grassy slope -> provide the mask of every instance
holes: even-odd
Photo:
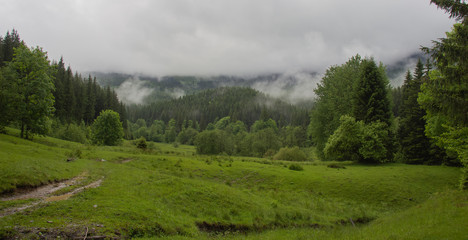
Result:
[[[413,223],[419,223],[404,215],[409,210],[408,216],[422,216],[416,207],[431,197],[432,193],[453,189],[457,182],[459,170],[455,168],[436,166],[415,166],[395,164],[380,166],[348,165],[346,169],[332,169],[320,164],[303,165],[304,171],[290,171],[284,162],[222,156],[196,156],[192,147],[182,146],[176,148],[166,144],[157,144],[152,152],[141,152],[127,142],[122,147],[91,147],[49,138],[39,138],[33,142],[6,135],[0,135],[0,186],[4,192],[19,186],[37,185],[75,176],[86,170],[92,178],[105,177],[101,187],[83,192],[65,201],[49,203],[25,213],[4,217],[0,223],[0,228],[7,232],[14,232],[10,226],[61,228],[72,226],[98,226],[97,233],[109,235],[122,234],[135,237],[152,236],[189,236],[199,238],[210,236],[200,231],[197,225],[211,230],[236,231],[248,231],[250,237],[266,239],[290,235],[299,238],[316,234],[341,238],[345,235],[361,237],[374,233],[373,227],[381,229],[390,224],[396,229],[403,229],[410,224],[400,224],[399,217]],[[355,229],[348,227],[330,231],[330,227],[351,223],[349,219],[365,222],[384,216],[366,226]],[[441,234],[453,231],[460,218],[450,216],[449,220],[441,222],[446,227]],[[72,162],[66,163],[66,154],[75,149],[82,150],[82,158]],[[444,218],[439,214],[434,222],[438,224]],[[427,231],[418,227],[417,232],[422,234]],[[3,202],[0,206],[11,205],[15,203]],[[452,200],[443,198],[439,202],[444,203]],[[261,230],[266,232],[258,235],[252,233]],[[391,236],[389,232],[383,231],[382,236]],[[402,216],[394,214],[405,209]],[[286,228],[283,230],[268,230],[276,228]],[[459,210],[466,212],[466,205]],[[107,159],[103,163],[97,159]],[[125,159],[133,161],[121,163]]]

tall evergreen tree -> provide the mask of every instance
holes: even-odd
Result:
[[[392,128],[393,119],[389,96],[389,84],[386,76],[384,67],[382,65],[378,67],[373,59],[365,59],[362,63],[360,71],[360,78],[355,87],[353,99],[353,114],[357,121],[363,121],[365,125],[374,126],[371,124],[378,124],[379,132],[386,132],[380,135],[385,137],[385,139],[376,139],[384,144],[387,161],[393,160],[393,156],[395,147],[395,135]],[[368,162],[377,161],[377,159],[362,159]],[[380,124],[382,123],[387,127],[384,130]],[[383,159],[379,159],[378,162],[383,162]],[[360,154],[365,158],[365,155]]]
[[[431,143],[425,134],[425,111],[422,109],[417,101],[418,96],[423,79],[424,73],[424,66],[420,60],[419,60],[414,73],[414,79],[408,70],[408,72],[403,87],[403,104],[401,109],[398,133],[398,137],[401,148],[401,152],[405,162],[415,164],[430,163],[434,160],[431,154]]]
[[[25,45],[20,39],[19,35],[15,29],[13,29],[10,34],[9,30],[3,39],[2,44],[2,55],[0,55],[0,67],[5,66],[7,62],[9,62],[13,59],[14,55],[14,49]]]
[[[384,72],[378,67],[373,59],[365,59],[362,63],[360,78],[356,85],[353,106],[353,114],[357,121],[361,120],[367,123],[378,121],[388,124],[390,126],[392,117],[388,90],[388,80],[387,80]]]
[[[94,118],[95,114],[95,105],[96,100],[95,93],[93,85],[93,81],[91,75],[89,75],[87,85],[86,83],[86,88],[87,98],[84,116],[84,120],[86,124],[91,124]]]
[[[61,56],[60,60],[55,67],[56,67],[56,72],[54,80],[55,88],[54,92],[55,101],[54,105],[56,110],[55,113],[56,117],[57,117],[61,120],[65,120],[66,115],[65,108],[65,86],[64,86],[66,70],[64,64],[63,59]]]
[[[468,87],[468,4],[460,0],[431,0],[431,2],[448,12],[452,18],[456,18],[459,22],[455,23],[451,32],[447,33],[445,38],[432,42],[435,44],[430,48],[423,48],[423,50],[430,54],[435,63],[435,69],[429,73],[429,79],[423,84],[421,93],[418,100],[422,106],[426,111],[427,116],[426,133],[437,141],[438,145],[450,151],[457,153],[459,159],[464,166],[463,173],[460,183],[460,188],[468,189]]]

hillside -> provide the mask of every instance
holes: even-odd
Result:
[[[128,119],[134,122],[139,118],[144,119],[148,122],[158,119],[168,122],[171,118],[175,119],[177,123],[181,124],[184,120],[190,120],[197,121],[203,130],[207,124],[223,117],[229,116],[234,120],[239,120],[243,122],[248,126],[252,125],[254,121],[259,119],[272,118],[281,126],[288,125],[296,125],[307,126],[309,122],[308,109],[299,107],[268,96],[256,90],[250,88],[236,87],[221,87],[223,88],[210,89],[191,95],[186,95],[177,99],[155,102],[147,105],[135,106],[128,108]]]
[[[459,168],[439,166],[418,166],[395,164],[372,166],[347,163],[341,163],[342,168],[329,168],[326,163],[317,162],[295,163],[303,166],[304,171],[294,171],[289,169],[290,162],[240,157],[194,155],[194,148],[189,146],[174,147],[167,144],[152,144],[147,151],[138,150],[130,141],[119,147],[88,146],[47,137],[29,141],[18,138],[16,130],[8,129],[9,135],[0,135],[1,156],[0,161],[2,200],[0,204],[0,238],[87,238],[126,238],[149,237],[209,239],[218,237],[262,239],[281,239],[287,236],[307,237],[315,235],[325,239],[338,239],[350,235],[355,239],[387,239],[391,236],[398,239],[409,237],[398,219],[404,219],[405,226],[412,226],[411,236],[439,236],[445,239],[459,239],[467,234],[466,217],[468,213],[466,192],[454,192],[459,174]],[[61,182],[66,179],[74,179],[74,183],[42,198],[30,199],[16,199],[9,192],[22,193],[25,189],[45,184]],[[400,230],[388,232],[387,226]],[[89,186],[97,181],[93,188]]]

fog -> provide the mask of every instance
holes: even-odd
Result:
[[[154,90],[145,86],[145,82],[140,80],[138,77],[134,77],[128,79],[121,84],[115,91],[118,96],[119,100],[120,100],[126,104],[143,104],[146,97],[148,97],[153,91]]]

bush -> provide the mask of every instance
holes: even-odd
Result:
[[[66,153],[66,156],[70,159],[78,159],[82,157],[82,151],[79,149],[75,149],[70,152]]]
[[[282,148],[279,150],[277,154],[275,154],[273,158],[276,160],[296,161],[306,161],[307,159],[307,157],[305,153],[296,146],[297,147],[287,148],[289,147]]]
[[[93,123],[92,128],[92,139],[94,144],[103,145],[108,145],[110,146],[119,144],[122,140],[123,136],[123,131],[122,122],[120,122],[120,117],[118,113],[112,110],[103,110]]]
[[[195,144],[197,151],[197,153],[202,154],[219,154],[224,152],[229,155],[234,152],[234,146],[232,136],[221,130],[205,130],[197,135],[195,139]]]
[[[137,141],[136,139],[136,144],[137,148],[143,149],[147,149],[147,143],[145,138],[144,137],[140,137]]]
[[[330,168],[342,169],[346,169],[346,167],[342,165],[335,163],[330,163],[332,164],[328,164],[327,167]]]
[[[301,165],[297,164],[291,164],[290,166],[289,164],[289,168],[290,170],[299,171],[303,171],[303,167]]]
[[[391,141],[387,124],[379,121],[373,122],[366,124],[362,121],[357,121],[352,116],[345,115],[340,118],[341,124],[335,132],[329,138],[324,149],[324,154],[329,160],[346,161],[346,160],[357,161],[368,163],[381,163],[387,161],[387,144]]]
[[[87,130],[86,126],[82,125],[78,126],[78,125],[73,123],[66,125],[62,125],[58,123],[56,127],[55,125],[56,130],[51,134],[50,135],[57,138],[64,140],[82,143],[84,144],[88,142],[87,135]]]

